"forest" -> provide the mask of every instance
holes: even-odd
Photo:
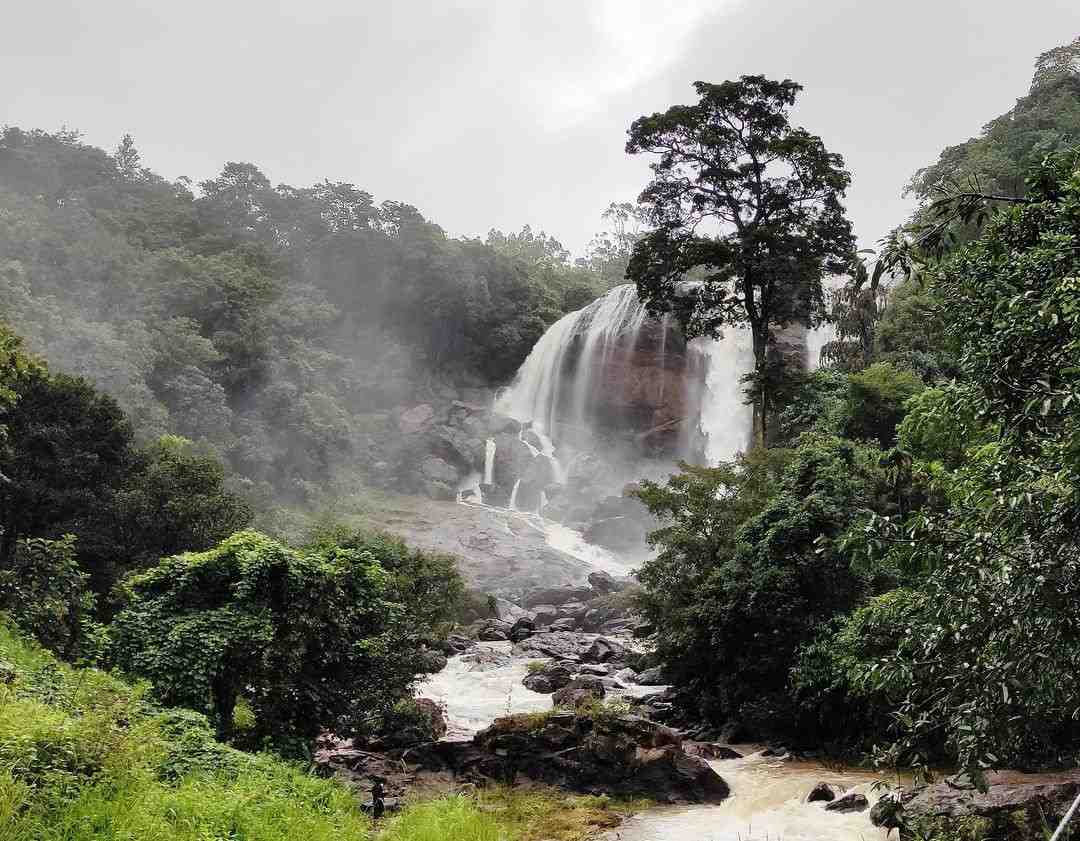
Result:
[[[695,87],[700,103],[640,118],[629,128],[627,153],[653,156],[652,177],[636,205],[611,203],[585,256],[576,259],[544,230],[454,239],[410,204],[377,199],[353,183],[275,184],[253,163],[229,162],[207,182],[167,181],[145,166],[129,135],[111,153],[83,143],[78,133],[5,127],[0,135],[0,730],[0,839],[167,839],[373,838],[371,824],[348,789],[306,773],[322,733],[360,740],[431,723],[411,699],[417,680],[446,666],[447,640],[491,613],[495,599],[467,588],[454,557],[316,515],[327,500],[366,488],[418,493],[396,466],[411,456],[394,431],[395,411],[435,395],[488,394],[507,384],[550,325],[628,280],[654,315],[672,314],[688,339],[739,325],[753,331],[754,370],[743,383],[755,416],[752,441],[734,461],[708,466],[683,462],[667,481],[644,480],[629,490],[658,521],[634,593],[639,638],[666,677],[678,721],[717,742],[779,745],[931,779],[946,767],[984,790],[991,770],[1075,768],[1080,755],[1080,57],[1080,39],[1040,55],[1029,91],[1008,111],[913,175],[907,188],[919,207],[870,253],[858,252],[842,201],[852,175],[818,137],[786,121],[802,86],[755,76]],[[408,807],[383,838],[539,838],[556,811],[589,825],[626,804],[493,791],[486,802],[452,798]],[[832,327],[819,364],[805,370],[785,355],[776,334],[791,325]],[[794,161],[797,177],[763,182],[758,155]],[[727,237],[698,233],[710,211],[736,231]],[[295,510],[311,513],[301,531],[281,526]],[[702,132],[735,113],[739,129]],[[738,144],[754,162],[742,168],[729,150]],[[936,828],[925,838],[960,841]]]

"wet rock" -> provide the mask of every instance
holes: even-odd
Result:
[[[582,662],[582,656],[592,644],[594,638],[573,632],[557,631],[555,632],[540,632],[515,646],[514,653],[522,656],[543,657],[578,662]]]
[[[612,666],[605,664],[593,664],[584,664],[579,668],[579,673],[601,677],[606,677],[610,675],[612,670]]]
[[[936,783],[922,789],[904,805],[904,816],[954,818],[969,815],[992,818],[1005,813],[1020,811],[1033,814],[1040,812],[1050,818],[1060,818],[1080,791],[1080,770],[1053,774],[1049,779],[1029,782],[1017,781],[1014,776],[999,774],[988,774],[988,789],[984,794],[973,788],[958,788],[947,782]]]
[[[602,663],[612,661],[623,661],[630,652],[625,646],[613,640],[603,637],[599,637],[591,644],[582,657],[584,662],[595,663]]]
[[[456,634],[450,634],[445,641],[445,651],[448,655],[453,654],[459,654],[463,653],[476,645],[476,641],[467,637]]]
[[[743,754],[726,745],[711,742],[691,741],[683,741],[683,748],[689,754],[706,759],[720,760],[737,759],[742,758]]]
[[[869,816],[871,823],[875,826],[890,829],[898,828],[902,826],[903,807],[899,800],[889,795],[884,795],[871,807]]]
[[[573,631],[577,626],[576,621],[570,617],[564,617],[551,622],[548,627],[548,631],[555,632],[561,631],[566,632]]]
[[[436,413],[430,404],[420,404],[402,413],[398,419],[398,429],[404,435],[409,435],[420,431],[430,423]]]
[[[485,671],[510,665],[513,658],[509,653],[502,651],[497,651],[487,647],[478,647],[460,656],[463,662],[469,664],[468,671]]]
[[[534,621],[528,617],[522,617],[516,620],[509,633],[509,639],[516,643],[521,641],[533,635],[536,629]]]
[[[431,451],[447,461],[455,464],[467,471],[483,469],[485,454],[485,443],[480,437],[471,437],[465,431],[444,425],[434,427],[428,434],[428,445]]]
[[[552,698],[554,706],[559,707],[577,708],[602,699],[606,696],[607,692],[602,679],[591,675],[579,675],[564,686],[555,691]]]
[[[512,627],[510,623],[499,620],[488,620],[478,634],[478,638],[483,641],[504,641],[509,640],[509,635]]]
[[[525,676],[522,682],[525,687],[535,692],[546,694],[550,694],[570,684],[574,679],[574,674],[568,666],[557,662],[546,664],[543,670],[531,672]]]
[[[623,716],[601,722],[567,713],[556,713],[536,729],[522,730],[511,720],[497,720],[491,727],[477,735],[473,746],[495,755],[506,763],[505,770],[541,782],[583,792],[630,796],[644,795],[660,802],[720,802],[729,795],[729,789],[721,777],[703,760],[685,753],[675,731],[636,716]]]
[[[836,792],[830,784],[823,781],[816,783],[806,797],[804,802],[816,802],[823,801],[827,802],[835,800],[836,796]]]
[[[662,668],[658,666],[643,671],[638,674],[636,682],[640,685],[647,686],[663,686],[668,684]]]
[[[849,791],[826,805],[825,810],[833,812],[844,813],[861,812],[866,810],[869,806],[866,796],[858,792],[853,791]]]

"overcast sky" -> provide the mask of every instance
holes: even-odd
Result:
[[[124,132],[132,133],[146,165],[167,177],[212,178],[227,160],[255,162],[275,182],[304,185],[326,178],[353,182],[383,199],[407,200],[453,235],[483,235],[491,227],[515,231],[526,223],[554,234],[577,254],[601,224],[599,214],[610,201],[634,199],[648,176],[644,161],[624,154],[625,129],[635,117],[693,99],[693,80],[719,81],[750,73],[793,78],[805,86],[795,119],[843,155],[855,178],[847,204],[864,246],[905,218],[910,206],[900,195],[913,170],[934,160],[943,146],[965,140],[1027,90],[1035,55],[1080,35],[1080,0],[552,0],[469,0],[424,3],[417,0],[185,0],[6,0],[0,27],[0,122],[25,128],[80,128],[88,142],[113,150]]]

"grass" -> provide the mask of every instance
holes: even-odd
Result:
[[[548,665],[548,661],[544,660],[533,660],[528,662],[526,666],[528,673],[532,674],[544,671]]]
[[[0,621],[0,841],[541,841],[579,841],[644,805],[642,801],[613,801],[600,797],[573,797],[556,790],[493,789],[409,805],[402,813],[373,826],[360,808],[355,793],[337,781],[321,779],[270,754],[248,754],[216,742],[205,717],[188,710],[158,708],[148,701],[145,687],[134,686],[101,671],[64,665]],[[514,717],[524,730],[541,725],[548,714]]]

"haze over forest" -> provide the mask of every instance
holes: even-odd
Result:
[[[681,2],[597,2],[64,4],[45,0],[5,15],[0,90],[9,108],[0,124],[0,841],[890,841],[1066,841],[1079,836],[1080,730],[1080,6],[1070,3]]]
[[[734,78],[747,71],[800,81],[812,92],[798,103],[794,120],[815,128],[856,174],[847,202],[861,245],[870,247],[914,207],[901,196],[911,174],[944,147],[972,136],[988,117],[1006,111],[1030,78],[1030,58],[1078,27],[1076,5],[1069,0],[1034,0],[1021,14],[1004,2],[914,0],[899,9],[876,2],[695,0],[666,5],[630,0],[523,2],[320,2],[285,4],[192,2],[181,7],[122,1],[94,5],[47,0],[24,6],[5,19],[5,49],[0,58],[0,93],[6,124],[55,130],[63,125],[81,130],[88,143],[112,150],[126,132],[134,137],[146,163],[169,180],[185,175],[197,183],[216,174],[225,160],[251,161],[276,183],[309,184],[324,179],[354,182],[378,197],[411,203],[454,235],[483,236],[490,230],[546,229],[576,255],[582,254],[609,201],[633,201],[646,174],[645,163],[622,154],[624,130],[634,117],[688,99],[690,81]]]

